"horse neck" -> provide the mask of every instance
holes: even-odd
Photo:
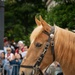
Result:
[[[65,74],[66,75],[70,75],[68,71],[67,73],[68,69],[72,72],[75,73],[71,70],[74,70],[75,72],[74,62],[75,64],[74,56],[75,58],[75,46],[74,48],[75,44],[75,33],[73,33],[67,30],[62,29],[57,27],[57,28],[55,36],[55,53],[56,61],[58,61],[59,62],[62,69]],[[73,73],[73,75],[74,75],[74,74]]]

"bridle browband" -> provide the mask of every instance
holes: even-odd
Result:
[[[48,49],[51,43],[51,52],[53,56],[53,61],[55,61],[55,57],[54,44],[54,39],[49,36],[53,35],[54,35],[55,29],[54,25],[53,27],[52,25],[50,33],[46,32],[48,31],[41,31],[50,37],[48,39],[44,49],[43,50],[42,54],[40,56],[37,60],[35,64],[33,65],[35,66],[24,65],[20,65],[20,67],[32,69],[31,68],[33,69],[33,73],[32,75],[36,74],[34,72],[34,71],[38,70],[39,71],[41,75],[43,75],[43,74],[39,67]],[[23,74],[21,75],[24,75],[24,71]]]

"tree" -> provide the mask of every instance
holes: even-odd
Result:
[[[49,14],[45,15],[46,20],[51,24],[54,25],[55,24],[63,28],[68,28],[72,30],[73,29],[75,29],[75,4],[74,4],[75,1],[73,0],[63,0],[63,3],[62,0],[54,0],[57,1],[58,4],[54,7],[53,8],[49,8],[52,9],[47,13]],[[69,1],[67,3],[64,1]],[[74,2],[73,2],[73,1],[74,1]]]
[[[6,0],[5,3],[5,36],[7,36],[10,40],[14,39],[15,41],[24,40],[25,40],[25,42],[28,46],[29,44],[29,39],[30,33],[31,33],[33,29],[35,24],[35,20],[33,19],[35,19],[35,15],[40,12],[39,9],[41,10],[42,9],[47,9],[45,7],[45,3],[41,1],[43,0],[37,0],[39,1],[35,0]]]

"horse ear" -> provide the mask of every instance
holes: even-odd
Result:
[[[44,21],[40,15],[40,20],[42,25],[44,29],[45,30],[50,32],[51,27],[45,20]]]
[[[35,16],[35,21],[38,26],[42,25],[41,24],[41,23]]]

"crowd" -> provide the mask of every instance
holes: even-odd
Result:
[[[4,70],[4,74],[2,75],[19,75],[19,70],[22,59],[25,57],[28,50],[28,46],[23,43],[25,42],[21,41],[16,42],[18,43],[12,42],[10,42],[7,38],[6,36],[4,39],[4,49],[2,53],[1,51],[0,58],[0,65]],[[63,75],[62,71],[58,62],[55,61],[55,62],[50,65],[47,69],[46,71],[45,69],[45,75],[50,75],[48,74],[53,75]],[[3,71],[1,70],[0,70],[1,72]],[[16,65],[18,66],[15,66]]]
[[[12,44],[5,36],[4,41],[4,50],[5,51],[1,52],[0,57],[0,64],[2,68],[3,66],[4,70],[4,75],[13,75],[14,71],[14,69],[17,67],[13,66],[11,65],[18,65],[18,71],[22,60],[25,56],[27,52],[28,48],[29,47],[25,45],[23,41],[18,41],[18,43],[13,42]],[[16,73],[16,71],[14,75],[18,75]]]

